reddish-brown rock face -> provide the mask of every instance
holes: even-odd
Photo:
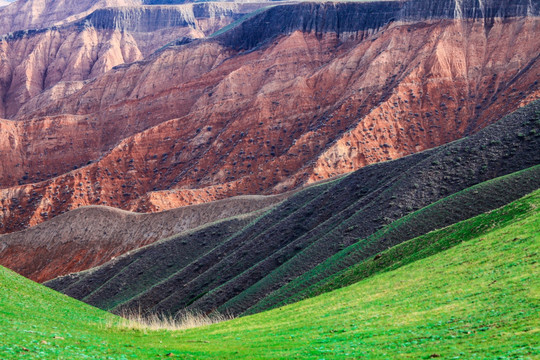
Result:
[[[21,116],[18,122],[1,122],[3,167],[0,176],[1,232],[9,232],[25,228],[82,205],[99,204],[140,211],[155,211],[243,194],[275,193],[348,172],[369,164],[399,157],[449,142],[476,131],[538,96],[540,20],[535,17],[494,20],[487,31],[483,20],[433,20],[411,23],[393,23],[374,33],[366,32],[348,37],[343,34],[293,31],[246,52],[210,40],[167,49],[144,61],[111,70],[60,101]],[[66,172],[89,162],[87,166]]]
[[[149,6],[110,8],[97,10],[78,22],[63,26],[30,31],[21,31],[0,36],[0,118],[16,119],[33,112],[50,102],[67,96],[82,88],[86,80],[94,79],[116,66],[141,60],[168,43],[182,39],[186,40],[201,38],[211,34],[246,13],[264,4],[246,4],[242,5],[224,3],[222,4],[190,4],[174,6]]]

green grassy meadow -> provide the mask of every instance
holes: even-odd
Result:
[[[497,210],[428,234],[389,250],[403,255],[404,263],[385,268],[384,272],[373,271],[374,276],[364,277],[367,267],[352,267],[335,279],[343,285],[358,276],[360,282],[307,300],[270,311],[206,327],[181,331],[136,331],[122,328],[120,318],[72,299],[25,279],[6,269],[0,269],[0,359],[155,359],[159,358],[206,359],[278,359],[282,358],[343,359],[540,359],[540,272],[538,268],[540,249],[540,190],[531,195]],[[414,257],[414,245],[430,243],[427,255]]]

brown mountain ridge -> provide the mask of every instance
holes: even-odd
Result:
[[[301,292],[310,286],[354,264],[364,261],[375,262],[374,256],[384,250],[416,237],[502,206],[539,188],[540,182],[540,101],[536,101],[467,138],[396,160],[367,166],[339,179],[300,191],[247,225],[228,232],[239,222],[227,221],[187,234],[183,234],[132,252],[91,270],[59,278],[47,283],[51,287],[96,306],[121,313],[123,310],[172,315],[184,310],[207,313],[216,310],[237,315],[261,311],[302,299]],[[414,251],[423,253],[419,245]],[[488,228],[491,224],[477,225]],[[470,229],[462,235],[468,237]]]
[[[270,196],[250,196],[236,197],[210,203],[184,207],[153,214],[132,213],[112,208],[100,206],[83,207],[69,212],[44,223],[20,232],[0,235],[0,263],[5,266],[35,281],[42,282],[64,275],[98,266],[118,256],[130,251],[166,238],[227,218],[248,214],[244,217],[249,218],[273,206],[289,196],[289,194]]]
[[[128,65],[117,66],[57,99],[50,95],[39,108],[29,105],[16,118],[0,122],[2,163],[0,175],[1,233],[21,230],[80,206],[105,205],[140,212],[151,212],[239,195],[277,193],[349,172],[369,164],[400,157],[447,143],[479,130],[508,113],[538,97],[539,55],[540,51],[538,3],[526,1],[442,1],[433,6],[422,0],[403,2],[329,3],[279,5],[260,11],[218,35],[187,44],[170,46],[142,60]]]

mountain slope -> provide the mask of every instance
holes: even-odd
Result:
[[[273,196],[250,196],[231,198],[211,203],[179,208],[164,212],[151,214],[130,213],[107,207],[84,207],[62,215],[37,226],[23,231],[0,236],[0,264],[9,268],[30,279],[41,282],[73,272],[85,270],[102,264],[129,251],[189,230],[227,218],[259,211],[266,208],[270,208],[284,199],[290,194]]]
[[[115,359],[175,356],[186,358],[209,359],[292,358],[319,358],[323,357],[380,359],[399,356],[413,358],[446,358],[463,357],[474,359],[513,357],[532,359],[538,356],[538,349],[534,346],[538,327],[539,309],[537,303],[540,288],[537,258],[540,243],[537,230],[540,225],[540,193],[536,193],[480,218],[485,229],[476,237],[426,259],[420,260],[396,270],[374,276],[352,286],[286,307],[208,327],[178,332],[133,331],[122,328],[112,316],[33,283],[5,269],[0,269],[0,282],[3,286],[0,298],[0,331],[3,335],[0,352],[3,358],[14,358],[24,354],[39,358],[65,357],[74,358],[84,356]],[[459,238],[459,230],[479,224],[473,220],[452,226]],[[441,235],[429,234],[444,241],[452,236],[452,231],[443,231]]]
[[[84,81],[92,79],[107,72],[116,66],[142,60],[170,42],[204,37],[264,4],[207,3],[172,6],[155,6],[119,7],[98,9],[74,23],[44,29],[19,31],[0,37],[0,60],[3,64],[0,73],[0,117],[14,119],[37,110],[54,101],[70,95],[84,86]],[[68,83],[73,86],[72,82],[78,82],[70,92],[60,91],[54,86]],[[46,90],[46,94],[38,96]]]
[[[126,262],[107,264],[95,271],[75,275],[50,282],[49,286],[95,305],[110,309],[109,304],[114,304],[116,310],[127,308],[142,309],[146,311],[175,313],[185,307],[206,312],[218,308],[238,314],[242,313],[294,280],[342,250],[412,212],[481,182],[540,164],[540,102],[537,101],[468,138],[408,157],[367,167],[340,179],[304,190],[292,196],[267,214],[235,234],[211,251],[162,278],[150,275],[154,280],[152,286],[140,288],[135,279],[149,269],[126,266],[141,258],[134,252]],[[540,186],[537,165],[523,174],[497,180],[497,186],[484,186],[481,193],[459,197],[464,209],[451,211],[447,217],[433,216],[433,223],[420,224],[398,236],[378,237],[368,246],[361,247],[355,262],[368,258],[389,247],[429,231],[478,214],[513,200]],[[513,181],[518,181],[504,197],[497,196],[499,190]],[[468,200],[479,205],[473,206],[467,205]],[[122,278],[114,277],[122,272]],[[141,253],[142,258],[150,253]]]
[[[276,6],[258,13],[212,39],[169,47],[142,62],[118,67],[83,86],[79,91],[19,118],[17,122],[2,122],[0,148],[6,155],[0,173],[3,233],[19,230],[43,221],[40,213],[56,214],[84,205],[105,205],[142,212],[149,212],[243,194],[272,194],[356,170],[370,164],[408,155],[452,141],[477,131],[537,97],[540,44],[537,35],[540,25],[536,3],[517,2],[517,7],[504,0],[485,2],[479,7],[470,2],[444,1],[445,6],[432,10],[419,0],[404,2],[301,4]],[[265,26],[283,21],[284,27]],[[449,7],[462,13],[448,13]],[[61,161],[64,153],[74,154]],[[123,184],[128,191],[118,191]]]
[[[137,5],[141,5],[141,1],[137,0],[105,0],[91,1],[85,0],[81,1],[67,0],[20,0],[11,5],[0,10],[0,35],[21,30],[38,29],[73,21],[82,18],[96,9],[108,7]]]
[[[246,313],[255,313],[294,302],[355,283],[378,272],[386,271],[426,257],[456,245],[455,241],[440,242],[438,237],[422,236],[420,240],[410,241],[380,252],[374,257],[369,258],[369,254],[376,253],[369,247],[381,244],[395,244],[436,229],[444,227],[508,203],[522,194],[540,188],[540,164],[535,167],[482,183],[452,195],[404,217],[386,226],[364,239],[360,239],[354,244],[336,254],[288,284],[277,290],[247,310]],[[224,307],[233,306],[237,303],[242,303],[243,298],[252,296],[262,285],[258,284],[236,298],[230,300]],[[485,230],[484,226],[480,226],[473,231],[461,229],[459,238],[455,237],[454,240],[461,241],[475,237],[478,233]],[[447,227],[448,231],[452,232],[453,227]],[[439,236],[446,231],[438,231]]]

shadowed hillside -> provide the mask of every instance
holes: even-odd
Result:
[[[478,214],[506,204],[520,196],[540,187],[540,164],[528,169],[481,183],[440,200],[391,223],[365,238],[337,253],[311,270],[303,274],[286,285],[273,292],[261,301],[246,311],[247,315],[298,301],[351,284],[376,273],[399,267],[410,262],[429,256],[435,252],[454,246],[456,242],[447,243],[441,247],[436,243],[410,243],[404,247],[397,246],[387,251],[380,251],[389,245],[398,244],[405,239],[410,239],[436,229],[445,227]],[[224,308],[237,306],[265,286],[263,281],[225,304]],[[476,232],[471,232],[462,238],[456,238],[457,243],[487,229],[479,227]]]
[[[54,280],[47,285],[105,309],[141,308],[146,311],[173,313],[185,308],[209,311],[217,308],[239,314],[251,308],[262,310],[295,295],[309,285],[310,281],[302,282],[289,293],[285,290],[280,296],[278,290],[322,263],[333,255],[382,229],[407,215],[443,199],[442,204],[436,204],[415,215],[398,231],[387,236],[376,236],[346,261],[330,269],[321,279],[408,239],[501,206],[539,187],[540,140],[540,102],[535,102],[468,138],[408,157],[367,167],[341,179],[303,190],[233,235],[229,236],[211,251],[175,268],[174,273],[161,277],[146,266],[130,265],[148,255],[155,260],[159,250],[132,253],[120,262],[110,263],[92,271]],[[148,270],[154,286],[139,287],[136,277],[143,275]],[[456,193],[488,180],[531,168],[520,173],[498,179],[462,193]],[[500,190],[506,188],[505,195],[500,197]]]
[[[428,258],[415,261],[399,269],[374,276],[346,288],[275,310],[207,327],[182,331],[154,331],[131,325],[118,318],[34,283],[4,268],[0,268],[0,285],[10,289],[0,295],[0,331],[3,335],[0,345],[0,357],[7,359],[25,357],[45,359],[60,358],[107,358],[112,360],[170,358],[223,359],[296,358],[352,358],[385,359],[390,356],[417,359],[444,358],[514,358],[533,359],[539,353],[536,344],[539,313],[536,294],[540,284],[537,257],[540,247],[538,228],[540,224],[540,195],[538,191],[500,209],[413,240],[390,250],[399,253],[418,244],[431,243],[441,248]],[[457,244],[454,248],[444,251],[446,244]]]
[[[260,210],[272,206],[286,198],[291,194],[272,196],[246,196],[227,199],[211,203],[184,207],[159,213],[149,214],[132,213],[105,207],[85,207],[69,212],[37,226],[23,231],[0,236],[0,264],[36,281],[42,282],[62,275],[95,267],[129,251],[165,238],[223,219]]]

